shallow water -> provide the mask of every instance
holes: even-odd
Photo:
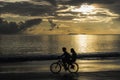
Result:
[[[36,61],[22,62],[8,63],[4,63],[0,64],[0,73],[19,73],[23,72],[21,73],[32,72],[50,72],[50,66],[53,62],[57,62],[52,60],[50,61]],[[79,66],[79,71],[77,72],[93,72],[108,71],[120,71],[120,62],[119,64],[120,60],[118,59],[116,60],[77,60],[77,62]],[[62,67],[62,71],[60,72],[65,72],[65,71]]]
[[[0,64],[0,79],[3,80],[119,80],[120,78],[120,64],[116,62],[119,62],[120,60],[78,60],[77,62],[79,65],[79,72],[76,74],[72,74],[68,72],[65,72],[62,68],[62,72],[61,70],[60,74],[52,74],[49,69],[50,64],[54,62],[56,61],[32,61],[28,62],[12,63],[8,63]]]

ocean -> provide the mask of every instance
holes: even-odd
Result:
[[[88,55],[101,53],[108,52],[106,53],[113,52],[120,52],[120,35],[0,35],[0,55],[2,56],[6,56],[12,55],[16,56],[23,55],[38,55],[43,54],[41,55],[57,54],[61,55],[62,53],[62,47],[66,47],[68,52],[70,52],[70,48],[74,48],[78,55],[79,54],[90,54]],[[56,60],[35,61],[20,62],[6,63],[1,63],[0,66],[0,75],[3,75],[5,79],[5,75],[7,75],[11,76],[10,80],[12,77],[16,77],[16,80],[22,73],[22,77],[26,77],[26,75],[32,75],[31,79],[28,79],[31,77],[27,77],[27,79],[31,80],[62,80],[60,76],[67,80],[65,76],[69,76],[75,78],[73,79],[71,78],[70,80],[102,80],[119,80],[119,78],[120,78],[118,74],[120,70],[120,59],[118,58],[115,58],[111,59],[106,59],[84,60],[78,59],[77,62],[79,65],[79,70],[77,75],[74,75],[78,77],[73,77],[75,76],[68,73],[63,70],[62,70],[61,74],[54,76],[53,75],[50,71],[49,68],[51,63],[56,62]],[[49,79],[45,77],[41,76],[38,76],[40,73],[40,75],[47,74],[45,75],[49,77]],[[11,75],[14,74],[15,74],[15,76]],[[36,77],[37,76],[37,79],[35,79]],[[42,78],[42,79],[39,78],[43,77]],[[61,75],[64,74],[66,75]],[[58,79],[53,79],[56,78]]]
[[[68,51],[68,53],[70,48],[74,48],[78,54],[83,53],[87,53],[94,52],[92,53],[99,52],[120,52],[120,35],[32,35],[34,36],[30,35],[0,35],[0,53],[3,54],[35,54],[61,54],[62,52],[62,47],[66,47]]]

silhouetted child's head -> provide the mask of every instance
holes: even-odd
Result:
[[[71,47],[71,52],[75,52],[76,51],[72,48]]]
[[[63,52],[66,52],[66,47],[64,47],[62,48]]]

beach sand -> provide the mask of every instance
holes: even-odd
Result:
[[[120,71],[103,71],[99,72],[81,72],[74,74],[68,72],[64,72],[59,74],[53,74],[50,72],[34,72],[20,73],[0,73],[0,80],[120,80]]]
[[[67,72],[69,71],[65,72],[63,69],[59,74],[54,74],[50,72],[49,67],[51,63],[55,62],[54,60],[52,61],[36,61],[24,62],[8,63],[4,63],[0,64],[0,80],[120,80],[120,71],[118,62],[116,66],[115,62],[114,64],[109,61],[110,60],[104,61],[98,61],[100,60],[94,61],[92,59],[91,63],[90,61],[82,63],[82,60],[81,62],[79,61],[76,63],[80,64],[79,67],[80,68],[78,73],[74,74]],[[118,61],[120,60],[115,60]],[[86,71],[88,72],[85,72]]]

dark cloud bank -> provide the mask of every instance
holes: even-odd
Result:
[[[4,7],[0,7],[0,13],[11,13],[23,15],[34,15],[32,16],[37,15],[42,15],[46,13],[53,14],[51,13],[55,11],[55,7],[54,6],[46,5],[36,5],[31,3],[25,2],[21,2],[11,3],[7,2],[3,2],[0,4]]]
[[[21,32],[27,29],[28,28],[34,26],[32,25],[36,25],[42,22],[42,19],[36,19],[28,20],[23,23],[23,22],[18,23],[18,24],[14,22],[12,22],[8,23],[8,22],[3,20],[3,19],[0,18],[0,34],[13,34]]]
[[[102,4],[106,7],[115,12],[120,13],[120,0],[31,0],[37,3],[44,1],[45,1],[51,4],[52,5],[40,5],[43,3],[39,4],[36,4],[28,2],[17,2],[13,3],[7,2],[1,2],[0,5],[1,6],[0,9],[0,13],[11,13],[23,15],[30,15],[34,16],[39,15],[44,15],[46,12],[48,16],[49,15],[53,15],[54,17],[53,12],[55,15],[56,9],[57,11],[57,6],[58,4],[67,5],[76,5],[76,6],[81,4],[84,3],[95,4],[93,3],[98,4]]]

